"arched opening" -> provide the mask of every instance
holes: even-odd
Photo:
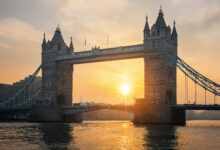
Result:
[[[170,90],[169,89],[166,93],[166,97],[165,104],[172,104],[172,102],[173,92]]]
[[[57,98],[57,104],[60,105],[65,105],[65,96],[63,95],[58,95]]]
[[[62,79],[61,83],[61,87],[65,87],[65,79]]]

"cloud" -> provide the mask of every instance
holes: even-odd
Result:
[[[3,49],[8,49],[6,50],[12,49],[16,48],[15,47],[11,45],[4,43],[0,43],[0,50]]]
[[[40,31],[36,29],[31,25],[23,21],[16,18],[7,18],[0,20],[0,38],[2,39],[0,43],[0,50],[1,54],[0,57],[0,61],[1,75],[0,82],[5,83],[12,83],[19,80],[24,78],[26,76],[33,73],[36,67],[40,64],[41,60],[40,58],[41,54],[41,44],[43,36],[41,31]]]
[[[167,25],[172,24],[173,20],[176,20],[177,29],[179,36],[179,56],[200,72],[204,73],[212,79],[216,81],[220,81],[220,72],[216,68],[216,64],[220,64],[219,59],[220,51],[219,38],[220,32],[219,28],[220,20],[219,0],[161,0],[150,1],[142,0],[50,0],[40,0],[40,3],[48,8],[48,12],[53,15],[47,18],[46,24],[42,23],[39,28],[49,30],[59,24],[64,38],[69,40],[65,43],[69,43],[70,36],[73,36],[73,40],[76,52],[91,48],[93,45],[98,45],[104,48],[107,46],[107,34],[109,37],[109,47],[137,44],[142,43],[143,37],[143,31],[145,20],[145,15],[148,15],[150,26],[155,22],[158,14],[159,6],[163,5],[164,16],[166,20]],[[0,60],[0,68],[4,68],[0,78],[0,82],[10,83],[22,78],[33,71],[37,67],[41,60],[40,56],[41,52],[42,32],[37,29],[37,25],[28,23],[22,20],[23,15],[19,18],[6,18],[0,20],[0,49],[1,53]],[[86,86],[86,90],[88,99],[96,97],[100,99],[107,96],[110,100],[112,93],[105,91],[116,87],[109,84],[119,82],[127,78],[142,86],[138,93],[143,93],[143,61],[140,61],[132,68],[133,61],[117,61],[117,62],[89,64],[75,68],[74,79],[74,91],[79,96],[85,93],[84,89]],[[37,15],[32,12],[27,12],[31,17]],[[47,32],[47,39],[51,39],[52,31],[49,35]],[[85,37],[87,40],[87,47],[84,46]],[[17,76],[14,78],[14,72],[17,72]],[[97,95],[97,91],[103,95]],[[177,81],[181,81],[180,77]]]
[[[42,32],[37,30],[32,27],[32,25],[26,23],[16,18],[5,18],[7,19],[0,20],[0,36],[1,36],[8,39],[18,41],[20,42],[25,41],[28,43],[29,42],[36,42],[36,43],[40,41],[41,38],[42,40]]]

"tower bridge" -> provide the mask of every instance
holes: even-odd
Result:
[[[219,110],[220,106],[219,105],[211,106],[177,105],[177,99],[176,95],[177,85],[177,78],[176,71],[177,67],[188,77],[194,81],[194,82],[212,93],[216,96],[220,96],[220,85],[207,78],[192,68],[177,56],[178,36],[174,22],[172,30],[166,23],[163,16],[163,12],[160,8],[156,21],[150,29],[147,16],[143,34],[143,43],[138,45],[124,46],[103,49],[95,48],[91,50],[79,52],[75,52],[71,37],[70,45],[68,47],[63,39],[60,27],[56,28],[54,35],[51,41],[46,42],[45,33],[42,44],[42,62],[40,66],[23,87],[5,101],[1,105],[5,107],[7,106],[11,110],[18,107],[30,110],[30,118],[34,121],[79,121],[81,112],[108,108],[122,110],[122,107],[116,106],[102,106],[80,107],[72,106],[73,73],[75,64],[80,64],[98,62],[120,60],[127,59],[140,58],[144,59],[144,99],[137,99],[134,106],[127,106],[123,108],[134,112],[134,123],[160,123],[181,124],[185,124],[185,109],[198,109]],[[16,98],[27,88],[36,76],[40,69],[42,69],[42,85],[40,90],[26,102],[17,104]],[[23,106],[27,104],[27,108]]]

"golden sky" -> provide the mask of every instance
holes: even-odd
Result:
[[[220,24],[220,0],[154,0],[91,0],[22,0],[18,1],[12,0],[1,0],[0,5],[0,83],[4,83],[11,84],[34,72],[41,62],[41,45],[43,37],[45,31],[47,40],[51,40],[55,29],[58,23],[60,25],[63,37],[69,46],[70,36],[73,36],[73,43],[76,51],[90,50],[92,46],[99,45],[102,49],[107,47],[106,39],[108,34],[109,40],[109,47],[140,44],[143,40],[143,30],[145,22],[145,16],[148,15],[150,27],[154,23],[157,17],[160,5],[162,5],[166,23],[172,27],[174,19],[176,22],[176,26],[179,37],[178,53],[180,57],[198,71],[214,81],[220,83],[220,45],[219,41],[220,37],[220,32],[219,28]],[[126,100],[132,102],[131,97],[143,97],[144,64],[143,59],[128,60],[79,65],[74,65],[74,89],[73,87],[74,100],[103,102],[116,103],[121,103]],[[184,102],[184,77],[178,70],[178,103]],[[122,82],[127,82],[131,84],[133,92],[127,97],[120,95],[118,88]],[[199,89],[200,93],[198,99],[199,102],[204,103],[204,93],[203,89]],[[193,83],[190,83],[190,91],[189,95],[190,99],[194,98],[194,90]],[[213,104],[213,95],[208,94],[208,102]],[[87,47],[84,46],[85,37],[87,40]]]

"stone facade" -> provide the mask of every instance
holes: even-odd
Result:
[[[15,93],[24,85],[28,78],[32,77],[30,76],[26,77],[24,79],[14,83],[12,85],[4,84],[0,84],[0,103],[4,101],[5,100],[6,100]],[[21,95],[16,98],[16,102],[21,102],[25,99],[28,99],[30,95],[36,92],[41,86],[41,77],[35,77],[35,78],[29,86],[25,91],[24,93],[23,91]]]
[[[185,110],[176,110],[171,106],[177,104],[176,95],[176,66],[168,57],[165,53],[166,50],[172,55],[177,56],[177,34],[175,26],[175,21],[173,29],[171,34],[170,26],[167,26],[163,17],[163,13],[161,9],[160,9],[158,17],[156,21],[153,25],[150,30],[147,18],[144,30],[144,50],[145,54],[144,59],[144,76],[145,98],[137,100],[137,103],[135,103],[134,112],[134,123],[149,124],[166,124],[185,125]]]
[[[156,21],[153,25],[150,30],[147,18],[146,17],[146,22],[144,30],[144,48],[145,52],[144,63],[145,61],[144,68],[145,68],[144,73],[145,82],[144,80],[145,91],[144,89],[145,95],[145,103],[150,104],[176,104],[176,65],[171,62],[164,52],[167,51],[171,54],[175,56],[177,55],[177,35],[175,27],[175,22],[172,33],[171,32],[170,26],[167,26],[164,19],[162,10],[160,9],[158,17]]]
[[[41,99],[40,103],[47,104],[56,105],[61,106],[59,105],[64,105],[71,106],[72,104],[72,83],[73,65],[66,62],[57,62],[56,59],[57,56],[65,54],[70,54],[73,52],[74,48],[72,42],[72,37],[71,39],[70,46],[67,46],[62,37],[61,32],[59,27],[57,27],[55,31],[54,35],[51,41],[46,42],[45,38],[45,34],[43,39],[42,48],[42,88]]]

